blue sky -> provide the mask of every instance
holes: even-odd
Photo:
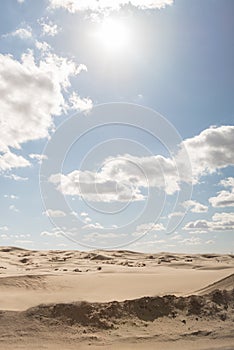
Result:
[[[234,69],[233,22],[234,4],[232,0],[141,0],[124,1],[63,0],[2,0],[0,6],[0,87],[1,91],[0,112],[1,133],[0,144],[0,200],[1,206],[0,245],[13,245],[36,249],[79,249],[120,247],[143,251],[206,252],[234,252],[234,177],[233,173],[234,157]],[[169,225],[175,229],[169,233]]]

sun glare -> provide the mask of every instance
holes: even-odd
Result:
[[[110,51],[119,51],[125,48],[129,42],[130,35],[129,34],[129,28],[122,22],[117,20],[111,19],[107,19],[102,22],[102,23],[97,35],[100,42],[105,48],[106,49]]]

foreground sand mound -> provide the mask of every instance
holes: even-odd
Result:
[[[169,295],[161,297],[145,297],[137,299],[120,302],[115,301],[104,303],[91,303],[85,302],[63,303],[44,305],[40,305],[30,309],[25,312],[28,317],[38,318],[42,320],[56,319],[58,322],[71,325],[76,324],[83,326],[90,326],[95,328],[104,329],[112,328],[117,324],[127,319],[136,319],[148,322],[164,316],[175,318],[178,316],[190,316],[214,318],[225,320],[234,312],[234,290],[228,291],[216,290],[209,294],[203,296],[193,295],[186,297],[177,297],[173,295]]]

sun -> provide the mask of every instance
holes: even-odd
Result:
[[[130,36],[129,29],[126,25],[126,24],[121,21],[116,19],[112,19],[108,18],[103,21],[97,33],[97,36],[100,43],[107,50],[111,52],[122,51],[128,44],[130,40]]]

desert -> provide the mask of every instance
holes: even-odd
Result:
[[[0,255],[0,349],[134,349],[227,349],[233,349],[234,293],[234,256],[230,254],[173,254],[167,253],[147,254],[124,250],[114,251],[99,250],[86,252],[78,251],[44,251],[28,250],[12,247],[1,247]]]

